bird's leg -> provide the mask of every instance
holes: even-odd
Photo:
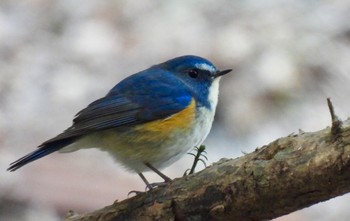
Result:
[[[146,188],[147,188],[151,190],[153,189],[152,185],[150,184],[142,173],[138,173],[138,174],[144,182],[146,184]]]
[[[145,177],[141,172],[139,173],[138,174],[146,185],[146,191],[147,189],[151,190],[155,188],[153,187],[165,186],[165,184],[170,182],[171,180],[171,179],[162,173],[157,169],[154,167],[149,163],[145,163],[146,166],[156,173],[165,180],[163,181],[165,182],[153,183],[149,183],[147,179]],[[131,191],[127,194],[130,195],[132,193],[136,194],[136,195],[141,193],[143,192],[137,191]]]
[[[171,181],[171,178],[168,177],[161,172],[150,164],[151,163],[145,163],[146,166],[156,173],[165,180],[163,181],[165,182],[153,183],[149,183],[148,181],[142,173],[140,171],[138,174],[146,185],[146,191],[147,189],[151,190],[155,188],[153,187],[157,187],[164,186]],[[133,190],[135,191],[130,191],[128,194],[128,196],[133,193],[137,195],[143,192],[139,191],[137,191]]]
[[[152,190],[155,185],[149,183],[148,181],[142,173],[138,173],[138,174],[144,182],[146,185],[146,191],[147,189]],[[128,195],[129,196],[130,194],[134,194],[137,195],[142,193],[144,192],[140,191],[133,190],[129,192]]]
[[[165,183],[167,183],[171,181],[172,180],[157,169],[154,167],[149,163],[145,163],[146,166],[156,173],[162,178],[164,179]]]

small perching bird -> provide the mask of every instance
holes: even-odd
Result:
[[[129,170],[137,172],[149,188],[152,187],[141,173],[150,169],[156,172],[167,182],[171,180],[157,169],[164,168],[177,160],[190,149],[201,144],[207,136],[211,128],[218,100],[220,76],[230,73],[231,69],[220,71],[209,61],[201,57],[188,55],[175,58],[151,67],[145,70],[132,75],[123,80],[111,89],[107,95],[93,102],[75,116],[73,125],[57,136],[41,144],[38,149],[10,164],[9,171],[14,171],[31,162],[57,151],[65,153],[87,148],[98,148],[109,153],[119,162]]]

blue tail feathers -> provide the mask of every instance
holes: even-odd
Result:
[[[30,153],[10,164],[10,166],[7,170],[12,172],[27,164],[43,157],[54,152],[59,150],[64,147],[72,143],[77,139],[75,138],[68,138],[60,140],[59,140],[48,143],[46,143],[41,146],[38,147],[40,148]]]

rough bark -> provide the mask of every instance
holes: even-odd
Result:
[[[333,113],[332,118],[333,122],[332,127],[315,132],[301,132],[278,139],[269,144],[257,149],[253,152],[235,159],[223,159],[202,171],[195,174],[173,180],[167,187],[161,187],[114,204],[89,214],[79,215],[72,213],[66,217],[66,221],[91,220],[115,221],[123,220],[262,220],[275,218],[346,193],[350,191],[350,119],[341,123]]]

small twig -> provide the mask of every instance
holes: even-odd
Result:
[[[342,122],[335,113],[333,105],[330,99],[331,98],[327,98],[327,101],[331,116],[332,121],[332,125],[331,130],[332,135],[336,135],[340,134],[342,125]]]
[[[187,153],[189,154],[193,156],[194,156],[194,160],[192,166],[188,175],[193,174],[195,171],[195,169],[199,160],[200,161],[204,164],[205,167],[206,165],[206,164],[204,160],[199,157],[203,157],[207,160],[209,159],[203,154],[206,154],[205,147],[206,146],[202,145],[199,147],[195,147],[195,150],[198,152],[195,154],[191,153]],[[186,169],[184,176],[186,176],[189,169],[187,171]]]

